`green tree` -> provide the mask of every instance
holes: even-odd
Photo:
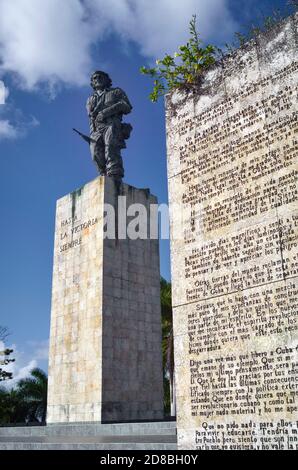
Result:
[[[8,395],[8,391],[3,387],[1,387],[0,390],[0,424],[8,424],[10,421],[11,412],[10,403]]]
[[[0,389],[0,424],[4,424],[23,423],[27,421],[32,422],[45,422],[46,417],[47,397],[47,376],[41,369],[36,368],[31,371],[31,376],[27,378],[19,380],[15,388],[9,389],[2,387]]]
[[[162,324],[162,349],[163,359],[164,381],[165,398],[164,396],[165,413],[170,413],[173,417],[175,414],[175,395],[174,372],[174,351],[173,342],[172,307],[171,284],[161,277],[161,302]]]
[[[9,390],[1,386],[0,391],[0,424],[6,424],[21,423],[25,422],[27,416],[27,412],[26,405],[19,394],[18,390],[14,389]]]
[[[31,377],[26,378],[22,379],[18,382],[17,387],[18,393],[20,398],[23,402],[26,408],[27,412],[26,418],[30,421],[34,421],[45,422],[46,418],[47,400],[47,375],[42,370],[38,368],[34,368],[31,372]]]

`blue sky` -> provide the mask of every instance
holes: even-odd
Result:
[[[32,366],[38,365],[46,369],[47,341],[49,329],[55,209],[56,199],[76,189],[97,176],[86,144],[72,132],[72,126],[88,133],[85,103],[90,91],[88,80],[91,71],[97,69],[107,70],[113,80],[113,84],[125,90],[133,106],[133,111],[127,120],[133,124],[133,133],[123,154],[125,169],[125,182],[138,187],[148,187],[158,198],[160,203],[167,202],[166,153],[163,101],[153,105],[148,98],[151,87],[150,79],[139,74],[139,67],[150,63],[167,52],[172,53],[187,39],[188,23],[193,13],[198,15],[198,26],[204,40],[220,45],[232,40],[233,32],[243,30],[247,24],[260,22],[262,15],[269,15],[275,7],[284,9],[287,2],[280,0],[118,0],[16,0],[0,0],[0,76],[8,90],[6,105],[0,105],[0,205],[2,228],[0,235],[0,324],[8,326],[12,333],[9,341],[15,345],[17,357],[14,374],[18,378],[25,375]],[[161,244],[161,275],[170,280],[169,244],[164,240]]]

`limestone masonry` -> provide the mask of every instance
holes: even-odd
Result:
[[[298,215],[297,166],[298,132],[297,111],[298,56],[297,15],[288,18],[279,25],[238,50],[207,73],[200,88],[193,94],[175,93],[167,98],[167,127],[168,173],[172,237],[171,244],[175,349],[175,374],[177,393],[177,407],[178,445],[183,449],[298,449],[298,362],[297,308],[298,300]],[[175,237],[174,232],[182,211],[184,217],[183,238]]]
[[[163,417],[163,388],[161,342],[160,283],[158,240],[142,239],[131,240],[116,232],[116,239],[104,238],[105,224],[104,204],[109,204],[114,208],[118,217],[118,198],[116,184],[109,177],[99,177],[76,191],[57,201],[51,319],[48,404],[47,423],[52,423],[159,419]],[[127,207],[134,203],[142,204],[148,211],[150,204],[156,204],[156,198],[147,191],[121,184],[120,196],[126,196]]]

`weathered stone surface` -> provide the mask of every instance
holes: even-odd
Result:
[[[99,177],[77,191],[57,201],[50,343],[48,410],[47,423],[159,419],[163,417],[163,390],[162,377],[159,255],[158,240],[142,239],[131,240],[118,234],[116,239],[103,238],[106,221],[104,217],[105,203],[118,210],[118,200],[117,186],[110,177]],[[121,197],[125,196],[127,207],[134,203],[142,204],[148,211],[150,204],[156,204],[156,198],[143,190],[123,184],[120,190]]]
[[[169,190],[172,238],[171,243],[175,349],[175,372],[177,391],[178,447],[188,449],[246,449],[298,449],[297,410],[297,359],[298,345],[297,322],[298,281],[297,228],[298,224],[297,155],[297,82],[298,74],[297,15],[287,19],[278,26],[237,51],[207,73],[200,90],[193,94],[176,93],[167,97],[167,137]],[[176,232],[182,217],[182,237]]]

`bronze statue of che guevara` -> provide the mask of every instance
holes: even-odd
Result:
[[[87,101],[87,112],[89,117],[90,127],[90,137],[85,136],[76,130],[89,144],[92,158],[95,163],[100,174],[112,177],[116,182],[120,183],[124,175],[123,163],[121,155],[121,149],[126,148],[125,140],[129,138],[132,128],[130,124],[122,122],[123,115],[131,112],[132,107],[124,91],[119,88],[112,88],[112,83],[108,74],[102,71],[95,71],[91,77],[91,85],[94,91]]]

